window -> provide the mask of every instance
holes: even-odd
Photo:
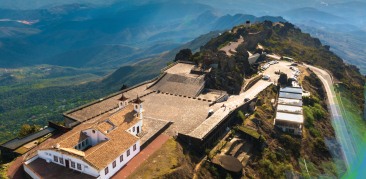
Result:
[[[78,170],[82,170],[81,165],[82,164],[77,163],[77,168]]]
[[[57,162],[58,162],[58,157],[56,156],[54,156],[54,161]]]
[[[130,154],[130,150],[128,148],[127,153],[127,158]]]
[[[135,132],[135,126],[132,128],[133,132]]]
[[[60,163],[63,164],[64,164],[63,158],[60,157],[59,160]]]
[[[116,161],[115,160],[112,164],[114,169],[116,166]]]
[[[109,171],[108,170],[108,165],[105,169],[105,175],[107,175]]]
[[[81,144],[79,142],[78,147],[80,150],[81,148]]]
[[[124,161],[123,160],[123,153],[120,157],[120,162]]]
[[[136,144],[134,144],[133,149],[134,152],[136,149]]]
[[[75,162],[71,161],[70,164],[71,162],[71,168],[75,168]]]

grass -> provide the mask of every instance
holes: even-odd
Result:
[[[327,161],[321,162],[320,166],[317,166],[317,164],[315,164],[307,159],[303,158],[299,158],[298,161],[302,176],[306,178],[314,178],[318,177],[323,178],[333,178],[333,177],[338,175],[337,166],[336,168],[336,163],[332,161]],[[319,170],[320,167],[323,171]]]
[[[248,134],[256,139],[259,139],[260,135],[258,132],[250,128],[243,126],[237,126],[237,129],[247,134]]]
[[[182,150],[178,143],[173,139],[169,139],[165,144],[163,144],[161,148],[150,156],[134,173],[129,176],[129,178],[163,178],[168,174],[170,174],[174,172],[178,167],[182,166],[185,160],[185,155],[184,155]]]
[[[9,166],[11,162],[6,162],[2,160],[1,155],[0,157],[0,177],[1,179],[5,179],[8,178],[7,175],[7,169]]]

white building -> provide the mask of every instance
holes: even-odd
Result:
[[[302,129],[304,121],[302,105],[302,95],[303,91],[302,88],[286,87],[285,88],[281,88],[280,91],[277,108],[276,116],[274,121],[274,125],[281,129],[282,131],[290,133],[297,135],[301,135],[302,133]]]
[[[83,123],[75,127],[58,138],[43,143],[34,154],[28,157],[23,166],[26,173],[33,178],[94,178],[103,179],[111,177],[131,160],[140,150],[140,140],[138,135],[141,131],[143,123],[143,101],[138,97],[130,103],[126,97],[122,96],[118,105],[118,110],[112,113],[107,112],[101,115]]]

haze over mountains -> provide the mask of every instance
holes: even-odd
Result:
[[[167,3],[152,3],[141,5],[121,3],[117,3],[110,6],[102,6],[79,4],[63,5],[44,9],[22,10],[12,10],[8,9],[0,11],[0,40],[1,44],[0,55],[1,59],[0,66],[5,67],[18,67],[37,64],[46,64],[79,67],[102,67],[119,66],[136,59],[170,50],[193,39],[198,36],[213,30],[222,30],[230,27],[235,24],[242,23],[247,19],[255,20],[255,16],[229,15],[220,17],[215,15],[213,7],[196,3],[188,3],[171,2]]]
[[[366,73],[366,38],[365,27],[366,7],[364,2],[334,0],[330,1],[322,1],[314,0],[308,1],[276,0],[230,0],[226,1],[210,0],[181,0],[177,1],[163,0],[145,1],[115,0],[34,0],[30,1],[18,0],[0,0],[0,119],[5,125],[0,125],[0,129],[8,131],[0,140],[14,135],[23,123],[45,124],[47,120],[61,120],[64,111],[101,97],[119,89],[122,84],[132,85],[152,78],[160,73],[160,69],[173,60],[176,53],[183,48],[190,48],[195,51],[221,32],[246,21],[284,21],[288,20],[313,36],[317,37],[345,60],[361,69],[361,72]]]
[[[168,1],[164,0],[154,1],[139,1],[109,0],[105,1],[97,0],[88,1],[82,0],[47,1],[43,0],[28,1],[14,0],[2,0],[0,4],[0,55],[0,67],[19,67],[40,64],[46,64],[77,67],[114,67],[134,63],[138,59],[144,58],[171,50],[197,37],[210,31],[227,29],[234,25],[242,23],[247,19],[254,20],[254,16],[238,15],[241,14],[281,16],[303,28],[307,32],[319,38],[326,44],[331,44],[332,49],[347,61],[360,67],[365,73],[366,65],[364,58],[366,54],[365,45],[366,31],[366,2],[341,0],[319,1],[318,0],[293,2],[288,0],[263,0],[254,2],[249,0],[209,1]]]
[[[321,0],[299,1],[294,2],[289,0],[262,0],[258,1],[240,0],[239,1],[231,0],[224,3],[217,1],[212,5],[215,7],[220,7],[221,10],[228,13],[235,13],[237,12],[256,15],[265,14],[275,16],[280,16],[300,27],[304,31],[309,33],[313,36],[319,38],[323,43],[331,46],[331,50],[335,52],[347,62],[358,66],[363,74],[366,74],[366,49],[364,48],[366,45],[366,1],[340,0]]]

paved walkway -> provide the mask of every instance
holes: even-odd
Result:
[[[23,157],[19,157],[16,159],[10,164],[8,169],[7,170],[7,177],[14,179],[20,179],[24,178],[25,174],[25,173],[22,166],[23,162]]]
[[[128,162],[126,166],[116,173],[112,178],[113,179],[122,179],[126,178],[131,174],[145,161],[166,142],[169,138],[169,136],[165,134],[161,134],[145,148],[136,155],[132,160]]]

